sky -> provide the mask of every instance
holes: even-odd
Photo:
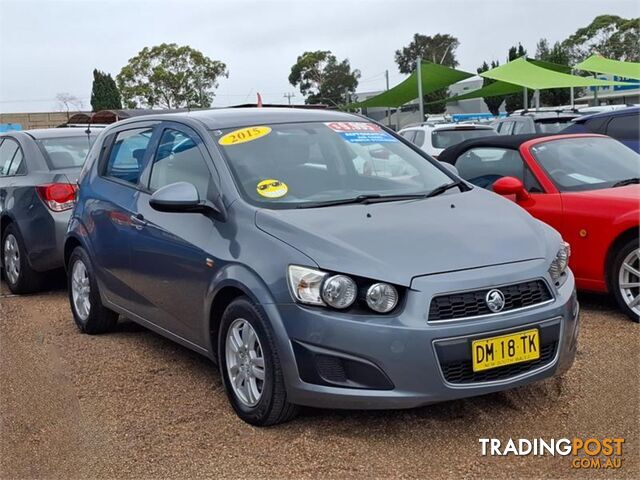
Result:
[[[353,66],[361,71],[359,92],[380,90],[385,87],[384,71],[388,69],[392,86],[403,79],[394,61],[394,52],[409,43],[415,33],[430,35],[450,33],[461,41],[456,53],[462,70],[473,71],[484,61],[505,61],[509,47],[520,42],[533,55],[538,40],[543,36],[551,42],[562,40],[600,14],[613,14],[628,18],[640,16],[640,2],[635,0],[351,0],[243,1],[144,0],[0,0],[0,113],[54,111],[62,109],[54,99],[58,93],[66,92],[79,98],[89,110],[93,68],[115,74],[144,47],[173,42],[198,49],[211,58],[225,62],[231,75],[220,80],[213,106],[223,106],[256,101],[256,92],[261,93],[264,103],[286,103],[285,93],[295,93],[292,103],[303,103],[304,98],[288,81],[289,71],[299,55],[308,50],[331,50],[339,59],[348,58]]]

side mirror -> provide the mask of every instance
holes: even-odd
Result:
[[[452,173],[456,175],[457,176],[459,176],[459,173],[457,168],[452,164],[445,162],[439,161],[440,165],[444,167]]]
[[[492,186],[494,192],[504,196],[515,195],[516,202],[523,202],[529,200],[531,197],[524,187],[522,181],[517,178],[506,176],[495,181]]]
[[[175,213],[180,212],[203,213],[206,209],[211,209],[212,207],[201,201],[197,189],[193,184],[186,182],[177,182],[162,187],[153,193],[149,201],[150,206],[154,209],[161,212],[171,212]]]

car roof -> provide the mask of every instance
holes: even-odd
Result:
[[[489,129],[493,130],[493,127],[487,124],[467,123],[462,123],[451,122],[447,123],[428,124],[408,126],[400,130],[401,131],[432,129],[430,130],[447,129],[455,128],[472,129],[476,128],[479,129]]]
[[[496,148],[503,148],[516,150],[524,143],[529,140],[536,138],[551,137],[555,136],[547,133],[538,133],[536,134],[504,135],[489,136],[466,140],[458,144],[448,147],[438,156],[438,160],[444,162],[453,164],[458,157],[465,152],[473,148],[479,147]]]
[[[296,108],[267,108],[257,107],[255,108],[225,108],[184,112],[146,115],[142,117],[136,117],[119,122],[118,125],[139,121],[160,120],[168,121],[189,118],[200,122],[208,129],[230,128],[260,124],[294,123],[301,122],[355,121],[372,121],[361,116],[333,110],[306,109]]]
[[[620,116],[624,115],[635,114],[640,114],[640,107],[633,106],[635,107],[631,107],[603,112],[596,113],[579,117],[575,119],[575,123],[583,123],[588,120],[592,119],[607,118]]]
[[[61,128],[35,129],[31,130],[23,130],[7,132],[17,136],[27,135],[34,139],[62,138],[66,137],[87,136],[86,128],[67,128],[63,127]],[[98,130],[90,134],[94,136],[101,132]]]
[[[530,118],[534,120],[539,119],[551,119],[560,118],[564,119],[569,118],[569,119],[579,117],[579,114],[571,112],[563,111],[522,111],[524,112],[513,113],[506,117],[497,119],[497,122],[502,122],[516,119],[521,118]]]

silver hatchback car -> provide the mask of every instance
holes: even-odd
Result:
[[[578,311],[573,274],[567,266],[569,250],[558,233],[506,199],[468,184],[398,135],[361,117],[338,112],[259,108],[218,110],[151,116],[116,123],[105,129],[88,155],[65,246],[70,303],[78,329],[92,335],[110,330],[121,314],[217,362],[231,403],[241,419],[256,425],[274,424],[292,418],[299,405],[341,408],[403,408],[503,390],[552,376],[569,368],[574,359],[578,329]],[[391,161],[394,168],[362,168],[363,145],[381,163]]]

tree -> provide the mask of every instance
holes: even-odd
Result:
[[[91,105],[94,112],[111,109],[121,109],[122,105],[120,93],[111,75],[101,71],[94,69],[91,99]]]
[[[560,42],[555,42],[551,48],[548,41],[544,38],[541,38],[537,45],[535,58],[541,60],[561,65],[569,65],[569,50]],[[560,88],[556,89],[546,89],[540,91],[540,103],[545,106],[559,106],[568,104],[570,101],[570,89],[566,88]]]
[[[588,26],[579,29],[562,43],[568,51],[570,61],[575,64],[580,62],[592,54],[597,53],[605,57],[618,60],[636,62],[640,62],[640,50],[637,46],[640,42],[640,18],[627,19],[613,15],[601,15],[596,17]]]
[[[77,97],[67,92],[61,92],[56,95],[56,100],[58,103],[58,108],[63,111],[65,111],[68,119],[70,118],[70,109],[81,110],[83,107],[83,102]]]
[[[400,50],[395,51],[395,62],[397,63],[400,73],[409,74],[413,72],[416,68],[416,62],[418,55],[424,60],[454,68],[458,65],[455,54],[456,49],[459,45],[459,40],[454,36],[447,34],[437,34],[433,36],[423,35],[416,33],[411,42]],[[425,106],[425,112],[430,113],[440,113],[444,112],[446,106],[447,88],[444,88],[424,95],[423,101],[428,102]]]
[[[516,110],[524,108],[523,93],[514,93],[516,94],[507,95],[505,100],[507,105],[505,105],[507,112],[512,112]],[[508,56],[508,61],[511,61],[521,57],[526,57],[527,52],[522,45],[518,42],[518,46],[513,46],[509,49]]]
[[[484,100],[485,103],[490,112],[495,116],[499,116],[499,109],[506,97],[507,96],[501,95],[499,96],[485,97]],[[495,68],[499,66],[499,61],[492,61],[489,67],[486,61],[477,69],[477,73],[482,73]],[[483,87],[487,86],[495,82],[495,80],[487,78],[484,78]]]
[[[228,70],[223,62],[211,59],[200,52],[188,46],[179,46],[174,43],[168,44],[164,43],[157,46],[144,48],[124,66],[116,78],[117,84],[125,104],[129,108],[147,107],[178,108],[205,108],[210,107],[214,97],[213,89],[217,88],[219,77],[228,77]]]
[[[296,62],[292,67],[288,79],[291,85],[297,86],[302,94],[307,97],[304,101],[308,104],[329,103],[335,105],[349,103],[348,97],[356,90],[360,76],[360,71],[356,69],[352,70],[348,58],[340,61],[329,51],[319,51],[305,52],[297,58]]]

